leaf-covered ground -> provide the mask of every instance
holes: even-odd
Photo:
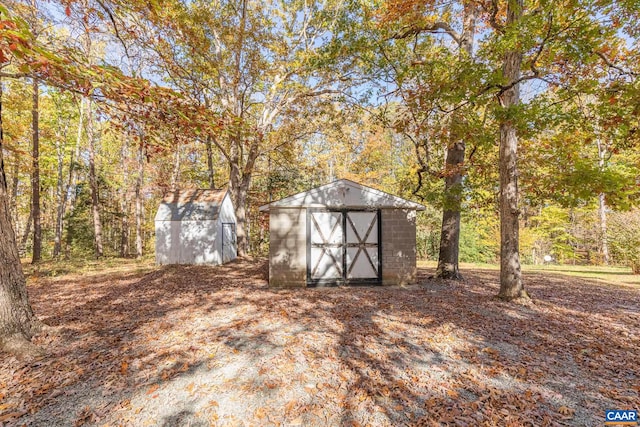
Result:
[[[421,269],[419,285],[405,288],[344,288],[277,290],[267,288],[265,260],[234,262],[223,267],[169,266],[138,272],[107,272],[101,275],[68,275],[55,278],[30,279],[29,290],[34,309],[53,329],[35,339],[50,352],[44,359],[26,364],[0,353],[0,423],[37,426],[102,425],[160,426],[255,425],[374,425],[448,425],[491,426],[602,425],[606,408],[640,409],[640,289],[554,275],[528,274],[525,279],[536,303],[524,306],[496,301],[498,272],[485,270],[467,271],[465,284],[428,280],[431,270]]]

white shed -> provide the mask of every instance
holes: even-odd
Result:
[[[399,285],[414,282],[416,273],[416,212],[426,208],[422,205],[345,179],[341,179],[260,207],[260,211],[269,212],[270,224],[269,279],[270,286],[289,287],[316,286],[342,284],[368,284]]]
[[[236,234],[236,220],[234,208],[229,193],[226,189],[220,190],[191,189],[173,191],[164,197],[158,209],[155,219],[156,245],[156,264],[222,264],[235,259],[237,255]]]

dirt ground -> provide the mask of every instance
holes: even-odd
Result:
[[[279,290],[267,288],[267,264],[261,260],[237,261],[220,267],[170,266],[137,271],[106,271],[102,274],[30,278],[29,291],[35,311],[52,329],[35,340],[49,352],[43,359],[26,363],[0,353],[0,424],[39,426],[123,425],[130,426],[286,425],[291,426],[392,426],[407,425],[506,426],[603,425],[605,409],[640,409],[640,289],[550,274],[525,274],[526,284],[535,301],[525,306],[496,301],[498,272],[485,270],[466,271],[465,283],[443,282],[427,278],[434,272],[421,268],[418,285],[402,288],[365,287]]]

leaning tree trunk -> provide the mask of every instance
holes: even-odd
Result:
[[[0,350],[7,351],[18,356],[23,356],[37,353],[37,348],[29,342],[33,335],[40,329],[42,325],[35,316],[29,302],[26,287],[26,283],[19,257],[17,244],[11,220],[9,206],[9,197],[4,166],[3,152],[2,113],[2,101],[0,97]]]
[[[459,271],[459,246],[461,211],[463,168],[465,156],[465,134],[463,130],[465,126],[464,118],[459,112],[455,112],[451,121],[450,139],[446,153],[444,202],[438,263],[436,277],[446,279],[462,280],[462,276]],[[477,6],[471,2],[467,2],[464,7],[463,29],[459,44],[461,62],[472,58],[473,52],[473,41],[475,33],[475,27],[477,16]]]
[[[500,124],[499,170],[500,178],[500,226],[501,246],[500,285],[499,298],[506,300],[512,300],[520,298],[529,298],[522,281],[521,268],[519,257],[519,217],[517,171],[517,156],[518,142],[515,123],[506,113]],[[505,54],[503,66],[503,73],[507,86],[499,96],[502,107],[507,110],[516,106],[520,102],[519,81],[523,55],[521,51],[514,49]],[[517,0],[508,3],[507,16],[507,27],[515,24],[521,19],[523,11],[523,0]]]
[[[33,230],[32,264],[41,261],[42,236],[40,202],[40,180],[39,157],[39,89],[38,80],[34,78],[32,86],[33,91],[32,96],[32,141],[33,145],[32,150],[32,174],[31,178],[32,188],[32,208]]]

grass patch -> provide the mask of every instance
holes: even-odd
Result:
[[[525,272],[546,273],[554,273],[572,277],[576,277],[588,279],[594,279],[601,282],[619,285],[625,285],[640,288],[640,275],[634,275],[630,267],[594,266],[564,265],[531,265],[522,267]]]
[[[566,276],[597,280],[601,282],[619,285],[625,285],[635,287],[640,287],[640,275],[634,275],[630,267],[579,265],[523,265],[522,268],[524,273],[553,274],[558,274]],[[500,269],[499,264],[469,263],[460,263],[460,269],[464,277],[465,271],[474,270],[488,270],[495,271]],[[418,267],[422,268],[433,269],[437,268],[437,262],[433,261],[418,261]]]
[[[142,273],[147,272],[155,268],[155,264],[152,257],[145,257],[140,260],[134,259],[110,257],[104,257],[100,259],[90,258],[75,258],[67,260],[62,259],[58,260],[47,260],[36,264],[32,264],[23,260],[23,266],[24,272],[27,277],[56,277],[68,275],[87,276],[92,276],[101,274],[129,272]]]

